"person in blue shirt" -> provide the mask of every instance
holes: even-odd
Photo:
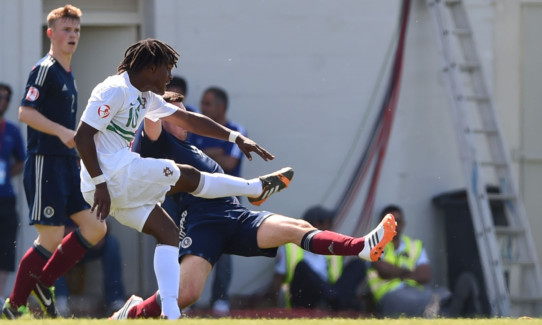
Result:
[[[243,155],[239,148],[236,144],[195,134],[190,134],[188,141],[196,146],[220,165],[226,174],[240,177],[243,158]],[[223,254],[215,265],[215,276],[212,284],[211,299],[210,304],[215,315],[220,316],[228,315],[230,307],[228,290],[231,282],[232,274],[232,260],[230,254]],[[209,87],[204,92],[201,99],[200,106],[201,113],[211,118],[216,122],[242,134],[248,137],[246,129],[241,124],[230,121],[227,117],[228,106],[229,102],[227,93],[224,89],[217,87]]]
[[[52,318],[58,315],[54,303],[54,282],[83,256],[87,250],[103,238],[106,232],[106,225],[91,214],[89,204],[85,202],[80,189],[80,167],[74,139],[77,108],[77,88],[70,64],[80,38],[80,18],[82,14],[80,9],[71,5],[67,5],[51,11],[47,17],[47,35],[51,42],[50,50],[32,69],[29,75],[24,95],[19,108],[19,119],[27,125],[27,156],[25,161],[23,179],[29,211],[30,225],[34,225],[39,236],[21,259],[11,294],[3,306],[2,314],[4,318],[13,319],[28,313],[27,301],[31,292],[35,295],[44,313]],[[69,217],[80,227],[64,237],[64,226]]]
[[[188,138],[188,142],[192,143],[220,165],[223,169],[225,173],[235,176],[241,176],[242,159],[243,155],[236,144],[191,133]],[[200,108],[201,113],[218,123],[240,133],[247,137],[247,131],[241,124],[231,121],[227,118],[228,104],[228,97],[226,91],[218,87],[209,87],[204,92],[201,99]]]
[[[18,127],[13,123],[5,119],[4,115],[9,107],[12,94],[12,89],[8,84],[0,83],[0,297],[4,294],[5,286],[8,274],[15,270],[16,237],[18,226],[18,217],[16,209],[16,195],[11,181],[12,177],[22,172],[24,163],[25,153],[22,136]]]

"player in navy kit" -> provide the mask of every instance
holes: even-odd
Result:
[[[231,254],[243,256],[265,256],[272,257],[276,255],[277,247],[287,243],[293,243],[311,252],[324,255],[357,255],[363,259],[371,261],[378,260],[386,244],[394,237],[396,224],[392,215],[387,216],[378,227],[364,237],[355,238],[330,231],[320,231],[305,221],[265,211],[251,211],[239,204],[236,197],[211,199],[199,198],[187,193],[181,193],[178,202],[181,208],[180,223],[180,238],[179,259],[181,268],[178,302],[180,308],[185,308],[199,299],[209,274],[214,264],[222,254]],[[185,140],[187,135],[185,130],[166,122],[153,122],[146,118],[143,130],[138,132],[132,149],[144,156],[171,159],[179,163],[191,165],[202,171],[217,173],[223,170],[216,162]],[[144,301],[133,294],[123,307],[112,315],[110,319],[118,319],[160,316],[159,292]],[[165,100],[182,108],[182,95],[166,91]]]
[[[106,233],[106,225],[90,213],[90,207],[84,200],[80,190],[79,159],[74,148],[74,141],[77,105],[77,90],[73,74],[70,67],[71,59],[79,42],[81,10],[71,5],[67,5],[50,12],[47,18],[47,35],[51,41],[50,52],[34,66],[27,81],[26,92],[19,109],[19,119],[28,125],[27,157],[24,168],[24,186],[30,212],[30,224],[35,226],[39,236],[20,261],[14,287],[10,296],[4,304],[2,316],[11,320],[28,312],[27,301],[31,292],[36,296],[45,314],[52,317],[57,317],[52,286],[57,278],[74,265],[90,247],[97,243]],[[64,237],[64,225],[69,217],[80,227]]]

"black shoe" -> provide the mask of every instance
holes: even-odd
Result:
[[[57,318],[59,313],[58,312],[55,305],[55,296],[54,292],[55,286],[47,287],[38,282],[37,282],[32,292],[32,295],[35,296],[39,304],[44,315],[53,318]]]
[[[21,306],[16,310],[15,310],[11,307],[10,300],[11,299],[7,298],[3,306],[2,311],[2,315],[1,315],[3,319],[9,319],[11,320],[16,319],[24,315],[30,315],[30,312],[27,306]]]
[[[294,171],[291,167],[287,167],[280,170],[270,174],[259,177],[262,183],[263,190],[261,194],[257,197],[248,197],[249,202],[257,206],[261,205],[264,202],[273,194],[276,193],[289,186],[289,184],[294,175]]]

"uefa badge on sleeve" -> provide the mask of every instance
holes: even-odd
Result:
[[[38,99],[39,97],[39,91],[38,89],[34,87],[30,87],[26,95],[25,99],[29,101],[34,101]]]

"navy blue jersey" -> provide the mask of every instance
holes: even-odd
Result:
[[[224,173],[222,168],[213,160],[196,147],[188,142],[179,140],[163,130],[158,139],[154,142],[148,139],[142,130],[143,125],[138,131],[134,140],[132,150],[139,153],[143,157],[164,158],[174,160],[176,163],[190,165],[203,172],[216,173]],[[181,192],[178,202],[180,211],[184,211],[190,208],[198,207],[198,211],[201,207],[223,210],[225,205],[231,208],[231,205],[239,205],[238,199],[234,197],[230,197],[211,199],[207,199],[193,196],[187,193]]]
[[[70,129],[75,130],[77,106],[77,91],[74,77],[71,71],[67,71],[49,54],[44,57],[35,65],[30,73],[27,83],[24,97],[21,102],[21,106],[28,106],[36,109],[47,118]],[[27,129],[27,150],[29,154],[66,155],[75,155],[76,151],[65,146],[57,136],[50,135],[36,130],[29,126]]]
[[[213,148],[218,147],[223,149],[228,156],[232,156],[240,160],[237,166],[228,174],[235,176],[241,176],[241,167],[243,160],[244,155],[235,143],[214,138],[202,136],[198,134],[190,133],[188,141],[196,146],[201,150],[205,150],[208,148]],[[224,125],[231,130],[240,132],[242,135],[247,136],[247,133],[244,127],[239,124],[234,122],[229,121]]]

